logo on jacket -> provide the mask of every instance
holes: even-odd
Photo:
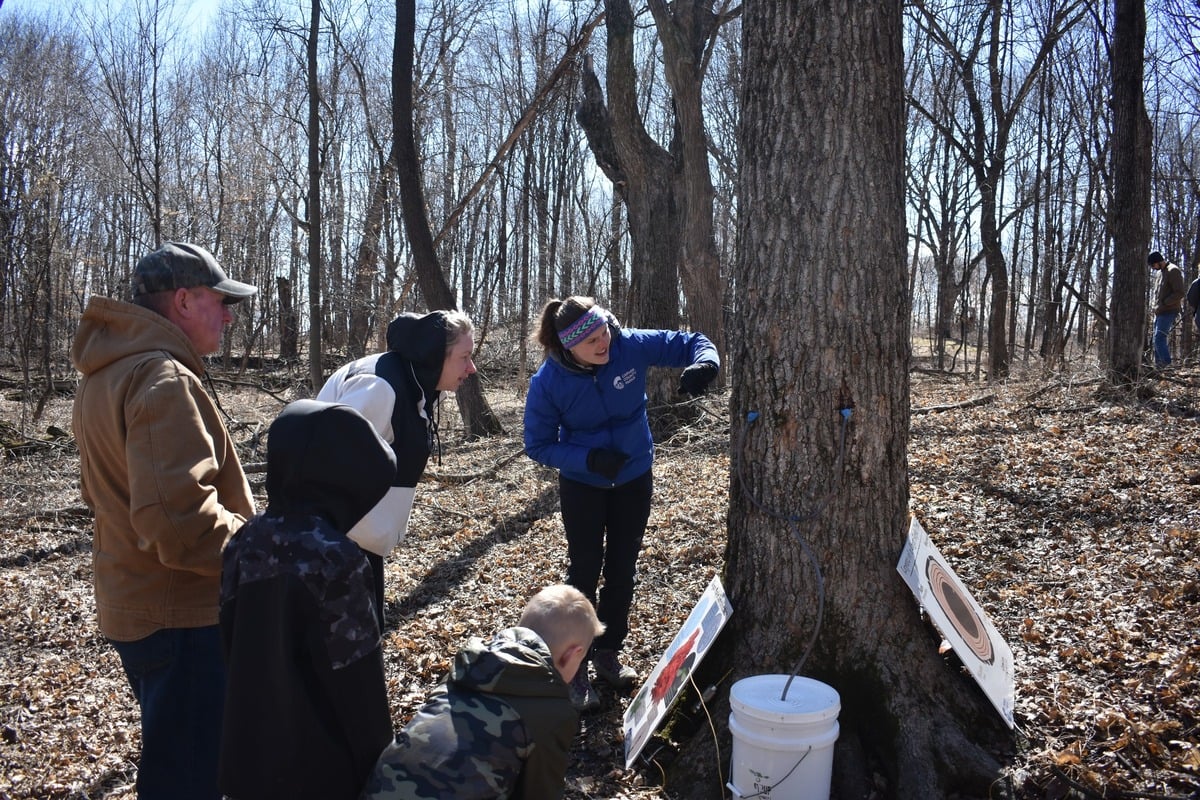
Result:
[[[613,381],[613,387],[618,390],[624,389],[626,385],[630,384],[636,380],[637,376],[636,368],[632,368],[621,375],[615,377]]]

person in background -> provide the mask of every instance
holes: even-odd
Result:
[[[132,304],[98,296],[90,298],[72,347],[72,361],[82,375],[73,406],[73,427],[80,454],[82,496],[94,514],[93,565],[99,629],[117,652],[141,712],[141,752],[136,783],[139,800],[218,798],[217,767],[225,682],[218,623],[221,550],[226,541],[254,512],[253,497],[231,438],[201,380],[205,372],[203,356],[219,351],[224,328],[232,322],[234,304],[257,293],[255,287],[230,279],[209,251],[190,243],[168,243],[137,261],[132,278]]]
[[[224,549],[219,626],[229,668],[218,782],[226,797],[238,800],[352,800],[358,796],[380,752],[393,739],[371,568],[362,549],[345,535],[388,491],[395,469],[395,456],[368,421],[348,406],[301,399],[288,405],[270,426],[267,447],[267,509],[236,532]]]
[[[1171,362],[1171,356],[1168,337],[1181,312],[1185,291],[1182,273],[1178,266],[1167,261],[1159,251],[1152,251],[1146,260],[1151,269],[1161,272],[1161,276],[1155,302],[1153,344],[1155,363],[1158,368],[1169,366]]]
[[[1197,332],[1200,333],[1200,277],[1197,277],[1189,286],[1186,296],[1186,302],[1192,314],[1193,322]]]
[[[630,689],[638,679],[634,670],[621,663],[618,656],[628,632],[637,560],[651,507],[653,447],[646,407],[646,378],[649,367],[684,367],[678,391],[699,396],[716,377],[720,361],[715,347],[703,334],[678,331],[622,329],[611,315],[587,296],[547,302],[534,335],[546,358],[531,379],[524,412],[525,452],[535,461],[559,470],[560,506],[567,541],[568,563],[566,582],[582,591],[595,605],[606,630],[596,641],[589,660],[598,677],[618,689]],[[588,711],[600,706],[585,662],[570,685],[572,699],[578,709]],[[605,583],[596,595],[601,574]]]
[[[481,800],[497,798],[512,800],[553,800],[562,796],[570,747],[578,729],[578,715],[569,698],[567,686],[585,658],[594,637],[604,631],[589,600],[573,586],[557,585],[544,588],[526,604],[516,627],[500,631],[489,642],[475,637],[457,654],[451,673],[380,756],[362,797],[366,800]]]
[[[366,551],[372,568],[380,627],[384,624],[384,591],[383,558],[405,537],[416,486],[432,452],[438,446],[437,403],[442,391],[456,391],[476,369],[472,359],[475,332],[471,320],[463,312],[439,310],[423,315],[403,312],[387,328],[387,351],[352,361],[333,372],[316,397],[320,401],[347,404],[362,414],[394,451],[397,468],[388,494],[347,534]]]

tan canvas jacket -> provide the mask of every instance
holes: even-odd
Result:
[[[200,379],[204,369],[201,357],[178,326],[150,310],[106,298],[93,297],[84,313],[72,349],[72,361],[83,375],[74,403],[73,426],[80,453],[82,497],[95,514],[93,557],[96,602],[101,633],[116,641],[133,641],[163,628],[217,625],[222,546],[255,510],[251,493],[232,441]]]

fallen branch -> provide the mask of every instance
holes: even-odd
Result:
[[[480,479],[492,477],[502,469],[525,453],[522,446],[503,459],[484,470],[475,473],[459,474],[449,474],[428,470],[423,474],[422,479],[434,482],[451,485],[462,485]],[[243,464],[243,470],[245,474],[264,473],[267,469],[267,462],[253,462]]]
[[[929,413],[941,412],[958,409],[975,407],[987,404],[995,400],[996,398],[995,394],[988,394],[968,400],[957,403],[910,409],[910,415],[919,415]]]
[[[451,485],[462,485],[479,479],[492,477],[503,468],[525,453],[523,445],[500,461],[483,471],[467,474],[442,474],[432,471],[426,471],[425,476],[428,480]]]

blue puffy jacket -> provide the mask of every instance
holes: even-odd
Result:
[[[719,367],[719,356],[712,342],[702,334],[677,331],[622,329],[610,323],[611,339],[609,363],[593,368],[566,363],[551,355],[532,376],[524,413],[524,450],[535,461],[560,470],[565,478],[601,487],[620,485],[645,473],[653,464],[653,444],[646,412],[646,374],[650,366],[683,368],[703,361]],[[587,455],[592,448],[605,448],[619,451],[629,456],[614,482],[587,469]]]

